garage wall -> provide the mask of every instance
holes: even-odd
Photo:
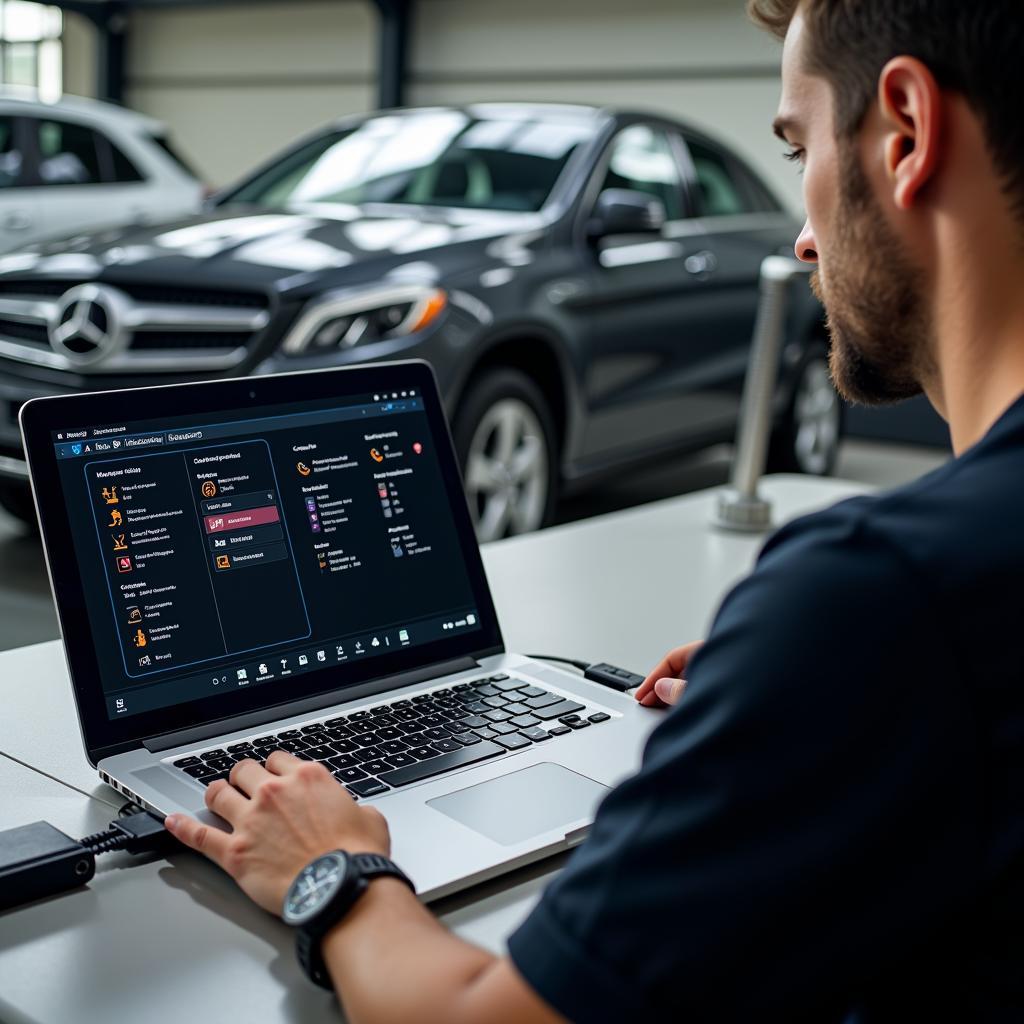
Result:
[[[625,105],[678,115],[727,139],[765,172],[784,198],[799,208],[799,179],[782,160],[769,128],[778,98],[779,47],[747,22],[741,0],[561,0],[416,0],[408,102],[441,103],[488,99],[530,99]],[[138,12],[130,17],[128,103],[169,123],[180,147],[211,185],[223,185],[304,131],[337,116],[372,108],[376,100],[376,14],[371,0],[284,0],[280,3]],[[91,95],[95,73],[91,26],[69,15],[65,40],[67,92]]]
[[[376,92],[376,17],[368,2],[333,0],[326,2],[287,2],[204,9],[192,7],[134,13],[129,24],[128,104],[169,124],[179,149],[211,185],[222,186],[308,130],[340,115],[372,108]]]

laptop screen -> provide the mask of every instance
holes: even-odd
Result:
[[[394,373],[389,389],[224,411],[111,419],[100,422],[59,421],[48,431],[84,602],[78,613],[88,620],[107,719],[118,720],[200,700],[229,700],[241,691],[260,691],[261,707],[308,693],[313,676],[330,671],[330,685],[374,675],[373,662],[399,664],[392,656],[465,636],[464,650],[483,645],[483,620],[494,613],[481,603],[464,556],[452,499],[465,503],[443,474],[440,455],[452,456],[446,431],[438,437],[425,408],[431,389],[416,385],[424,375]]]

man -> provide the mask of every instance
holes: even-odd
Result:
[[[949,423],[956,460],[896,493],[848,502],[784,528],[769,542],[754,573],[725,600],[706,644],[673,651],[639,689],[643,703],[680,702],[651,737],[641,771],[606,798],[589,838],[510,941],[510,957],[496,958],[447,934],[398,879],[377,879],[322,943],[323,956],[353,1024],[660,1020],[715,1021],[1024,1021],[1024,651],[1018,640],[1024,608],[1024,124],[1017,111],[1024,92],[1023,14],[1014,0],[752,0],[753,16],[784,38],[782,104],[775,127],[803,169],[807,223],[795,246],[799,258],[818,265],[816,284],[829,313],[835,383],[853,401],[888,402],[924,392]],[[176,836],[221,864],[257,902],[275,914],[302,865],[327,850],[388,852],[387,827],[373,809],[356,807],[323,769],[274,752],[263,767],[244,761],[208,793],[208,804],[235,826],[230,837],[177,816],[167,823]]]

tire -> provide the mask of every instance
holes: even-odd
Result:
[[[0,480],[0,507],[33,532],[37,531],[38,523],[29,485],[14,481]]]
[[[557,495],[559,458],[554,421],[548,403],[537,385],[525,373],[509,368],[488,369],[469,384],[455,417],[453,436],[478,540],[482,543],[536,530],[550,522]]]
[[[813,345],[804,355],[798,367],[792,395],[783,417],[773,433],[770,443],[767,468],[769,472],[792,472],[816,476],[829,476],[834,472],[843,431],[843,405],[831,382],[827,351],[823,345]]]

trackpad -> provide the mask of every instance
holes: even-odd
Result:
[[[592,819],[598,804],[607,792],[607,787],[556,764],[540,763],[502,777],[427,801],[428,805],[462,824],[503,845],[514,845],[534,837],[582,820]]]

